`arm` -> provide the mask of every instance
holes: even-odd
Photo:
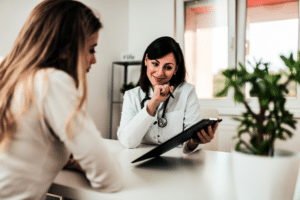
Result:
[[[144,108],[140,110],[141,107],[139,97],[135,96],[134,91],[125,92],[120,125],[118,132],[118,137],[120,141],[125,147],[130,148],[136,148],[141,142],[143,138],[149,129],[151,125],[157,119],[157,115],[156,110],[160,103],[164,102],[169,96],[169,91],[173,91],[173,86],[165,85],[159,85],[155,86],[152,98],[144,107]]]
[[[199,101],[195,91],[195,88],[194,85],[188,96],[185,109],[184,128],[184,130],[190,127],[201,120],[201,111]],[[188,140],[190,141],[185,142],[183,148],[184,153],[189,153],[194,152],[204,147],[204,144],[200,144],[192,140]]]
[[[86,113],[86,109],[85,105],[78,113],[74,121],[72,122],[71,127],[72,140],[69,139],[66,134],[66,129],[65,125],[68,118],[73,111],[78,101],[79,93],[75,86],[73,79],[64,72],[57,71],[49,75],[49,83],[48,90],[43,102],[44,116],[51,127],[59,139],[73,155],[85,172],[87,177],[90,182],[92,187],[98,188],[102,191],[111,192],[119,190],[122,186],[121,171],[119,164],[108,150],[104,142],[91,117]]]
[[[203,148],[205,143],[209,143],[213,138],[216,130],[218,126],[217,122],[213,129],[210,125],[208,128],[208,133],[207,131],[206,133],[204,129],[198,131],[197,134],[198,138],[196,139],[192,138],[184,144],[184,153],[191,153]],[[188,127],[189,127],[199,121],[200,121],[201,117],[201,115],[200,117],[201,112],[198,99],[194,87],[187,100],[186,113],[186,119],[190,120],[192,123],[188,123]],[[192,121],[197,118],[198,114],[200,116],[196,122],[193,122]]]
[[[136,148],[141,142],[143,138],[147,132],[150,126],[156,119],[156,114],[153,116],[149,115],[147,111],[147,106],[144,106],[144,108],[140,110],[140,103],[138,99],[139,98],[133,95],[135,94],[130,94],[130,92],[125,92],[124,97],[120,126],[117,133],[119,141],[126,147],[129,148]]]

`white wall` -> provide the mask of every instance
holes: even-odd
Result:
[[[175,16],[174,0],[129,0],[129,42],[128,46],[130,52],[135,52],[137,56],[137,59],[142,59],[143,54],[148,45],[154,40],[159,37],[164,36],[169,36],[174,37],[174,30]]]
[[[107,137],[109,133],[109,110],[110,106],[111,64],[114,61],[119,61],[121,56],[121,52],[127,51],[128,47],[128,0],[81,0],[81,1],[95,10],[99,13],[101,22],[103,23],[104,27],[100,32],[98,48],[96,46],[96,58],[98,62],[93,66],[88,76],[88,99],[89,111],[93,118],[98,128],[104,137]],[[30,12],[42,0],[28,0],[24,1],[20,0],[0,0],[0,57],[5,56],[10,50],[18,34]]]
[[[25,1],[7,0],[1,0],[0,3],[0,57],[4,57],[10,51],[13,44],[22,27],[31,11],[41,0],[29,0]]]
[[[88,75],[88,85],[89,89],[88,96],[88,102],[89,112],[92,116],[98,128],[102,132],[103,137],[108,138],[109,134],[110,99],[111,83],[111,74],[112,62],[116,61],[120,61],[121,55],[122,52],[127,51],[128,47],[128,0],[83,0],[81,1],[97,10],[100,14],[100,19],[104,26],[100,33],[98,46],[96,49],[96,55],[97,63],[92,68],[92,69]]]
[[[174,0],[129,0],[129,21],[128,28],[129,26],[128,45],[128,51],[136,54],[136,60],[142,60],[143,55],[148,45],[153,41],[158,38],[163,36],[167,36],[174,37],[175,30],[174,29],[175,20],[175,16]],[[136,66],[134,67],[130,67],[128,74],[129,79],[136,83],[138,80],[140,73],[140,66]]]

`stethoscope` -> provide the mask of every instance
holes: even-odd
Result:
[[[162,128],[166,127],[166,126],[168,122],[165,116],[166,109],[170,96],[163,104],[163,112],[161,117],[158,117],[158,126]],[[143,109],[144,105],[146,100],[150,100],[151,99],[148,94],[147,92],[145,97],[141,102],[141,109]]]

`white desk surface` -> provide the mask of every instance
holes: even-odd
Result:
[[[136,149],[126,149],[119,141],[105,139],[107,145],[113,154],[116,156],[120,163],[123,171],[124,183],[124,187],[121,191],[114,193],[103,193],[91,188],[85,177],[81,174],[76,172],[64,170],[59,173],[49,191],[50,193],[73,199],[88,200],[98,199],[139,200],[152,200],[157,199],[170,200],[180,200],[184,199],[191,200],[197,199],[212,200],[232,200],[236,199],[232,177],[231,164],[231,158],[230,153],[223,152],[209,151],[205,150],[188,155],[182,154],[182,148],[175,148],[164,154],[160,157],[132,164],[130,162],[155,147],[150,145],[142,145]]]

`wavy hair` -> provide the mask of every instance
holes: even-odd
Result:
[[[11,104],[14,92],[18,85],[24,83],[24,95],[25,97],[23,111],[27,111],[34,101],[34,76],[39,69],[53,68],[64,71],[70,75],[74,80],[76,88],[82,92],[73,113],[69,117],[66,123],[66,131],[69,139],[71,139],[70,124],[72,120],[83,105],[87,98],[87,88],[85,66],[84,52],[87,39],[102,27],[100,20],[95,15],[92,10],[80,2],[72,0],[45,0],[36,6],[27,19],[16,40],[10,52],[0,64],[0,89],[1,93],[0,98],[0,144],[7,143],[11,140],[17,127],[17,122],[11,108]]]

